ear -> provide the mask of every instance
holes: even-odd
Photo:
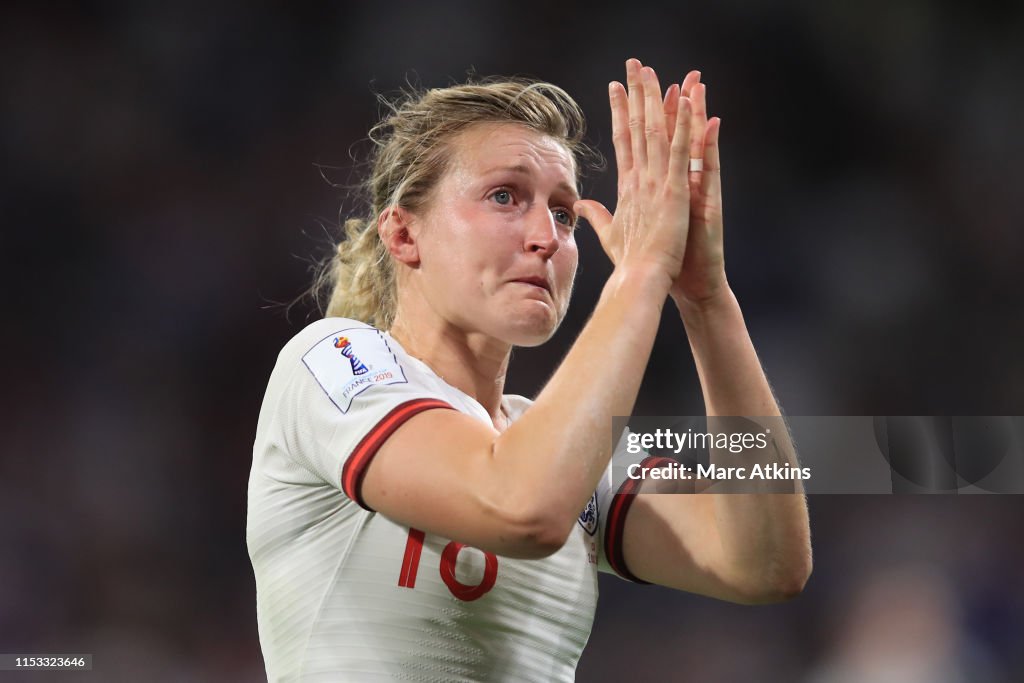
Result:
[[[398,206],[390,206],[383,210],[378,219],[378,233],[384,245],[390,254],[396,261],[412,267],[417,267],[420,263],[416,238],[418,226],[414,225],[414,217],[408,210]]]

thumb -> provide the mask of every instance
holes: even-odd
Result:
[[[578,200],[573,206],[574,211],[580,216],[587,220],[598,234],[603,234],[605,227],[612,222],[613,216],[603,204],[594,200],[586,199],[584,200]]]

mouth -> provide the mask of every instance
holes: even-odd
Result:
[[[551,293],[551,285],[544,277],[524,277],[513,280],[515,282],[526,284],[546,291],[550,295]]]

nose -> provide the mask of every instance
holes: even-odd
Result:
[[[545,258],[551,258],[559,249],[559,243],[556,224],[550,210],[545,206],[538,206],[531,211],[527,221],[526,232],[524,242],[524,250],[530,252],[538,252]]]

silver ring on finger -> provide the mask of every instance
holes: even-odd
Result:
[[[695,159],[691,158],[689,161],[689,172],[703,172],[703,159]]]

